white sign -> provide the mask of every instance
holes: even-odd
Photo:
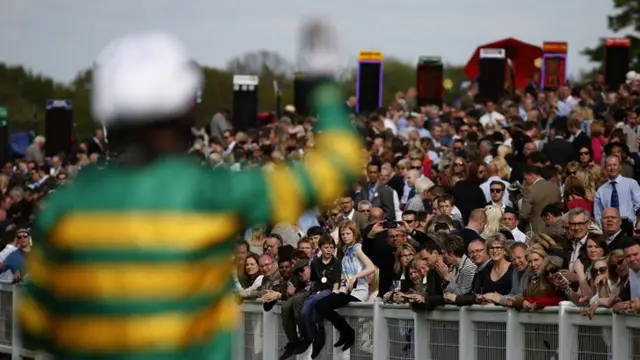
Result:
[[[503,59],[506,57],[506,53],[505,49],[499,48],[482,48],[480,51],[480,58],[496,58]]]
[[[233,84],[236,85],[251,85],[256,86],[259,84],[259,80],[258,76],[252,75],[234,75],[233,80]]]

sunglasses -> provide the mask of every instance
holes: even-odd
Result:
[[[421,166],[412,166],[411,169],[415,169],[418,170],[422,168]]]
[[[500,193],[504,190],[500,189],[497,189],[493,188],[495,189],[490,189],[490,192],[493,193]]]
[[[557,267],[553,267],[551,268],[547,271],[549,275],[550,274],[553,275],[557,274],[560,270],[561,269]]]
[[[19,239],[25,239],[29,237],[26,235],[17,235],[16,238]]]
[[[605,274],[607,272],[608,268],[607,266],[603,266],[601,267],[592,269],[592,273],[595,274]]]
[[[458,162],[453,164],[456,166],[465,166],[465,164],[461,162]]]
[[[579,152],[580,155],[589,155],[589,152]]]

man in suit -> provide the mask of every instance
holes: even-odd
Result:
[[[610,207],[604,209],[601,216],[601,222],[604,234],[606,237],[607,246],[610,252],[616,249],[623,249],[623,244],[627,242],[629,239],[622,229],[622,220],[619,212],[616,208]]]
[[[581,125],[579,120],[575,118],[571,118],[568,122],[568,127],[569,131],[572,135],[572,146],[577,154],[581,148],[585,147],[589,149],[591,148],[591,140],[588,135],[584,133],[581,129]]]
[[[357,194],[355,196],[354,200],[358,203],[363,200],[367,200],[371,202],[372,206],[382,208],[385,214],[388,219],[396,219],[393,198],[393,190],[379,181],[379,177],[381,168],[381,163],[378,161],[371,161],[367,167],[367,173],[368,183],[362,187],[361,191]]]
[[[526,229],[525,233],[532,229],[535,233],[543,233],[546,227],[541,215],[544,208],[548,205],[561,202],[560,192],[558,187],[543,178],[541,174],[541,168],[534,166],[526,166],[524,174],[524,179],[525,185],[520,213],[522,219],[530,222]]]
[[[354,222],[359,230],[364,229],[368,224],[368,219],[364,215],[354,209],[354,202],[350,195],[351,194],[344,194],[340,197],[339,202],[341,211],[338,215],[338,223],[339,223],[345,220],[350,220]]]
[[[565,140],[566,130],[566,122],[556,119],[553,125],[555,137],[543,147],[543,152],[553,165],[559,165],[564,168],[571,161],[577,159],[576,152],[572,144]]]

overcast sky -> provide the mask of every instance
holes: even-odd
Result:
[[[478,45],[507,37],[515,37],[534,44],[540,44],[544,41],[567,41],[569,45],[568,69],[573,74],[589,66],[585,58],[579,55],[581,49],[595,44],[598,38],[610,35],[606,27],[606,17],[613,9],[612,0],[405,0],[401,1],[385,0],[231,0],[106,0],[0,0],[0,62],[23,65],[62,81],[70,81],[79,70],[89,67],[101,48],[113,38],[131,31],[158,29],[172,32],[181,38],[196,61],[204,65],[224,66],[229,59],[249,51],[260,49],[277,51],[290,60],[295,60],[296,30],[300,19],[311,14],[321,14],[332,20],[342,35],[342,47],[347,51],[346,60],[354,65],[357,52],[362,49],[382,50],[387,55],[414,62],[420,55],[440,55],[446,62],[460,64],[465,63]]]

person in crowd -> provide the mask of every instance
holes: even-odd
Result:
[[[473,280],[477,267],[470,258],[467,258],[465,244],[461,237],[454,235],[448,235],[443,242],[443,256],[444,262],[438,264],[436,268],[443,280],[444,294],[465,295],[472,289]]]
[[[311,271],[311,280],[312,284],[309,297],[305,301],[302,308],[300,324],[304,329],[305,338],[301,342],[303,344],[298,347],[299,351],[304,352],[313,343],[312,354],[319,354],[319,350],[324,344],[326,337],[324,327],[321,322],[322,319],[316,309],[317,302],[327,297],[332,293],[338,293],[341,281],[341,262],[333,255],[335,250],[335,243],[333,239],[330,235],[322,235],[318,243],[321,252],[321,256],[311,261],[310,265]]]
[[[481,238],[481,234],[484,230],[486,224],[487,218],[484,209],[476,209],[471,212],[467,226],[458,232],[464,241],[464,247],[468,246],[470,242],[476,239]]]
[[[635,213],[640,209],[640,186],[636,180],[631,178],[625,177],[620,174],[621,170],[621,161],[619,156],[611,155],[606,158],[606,166],[605,170],[607,178],[606,182],[598,188],[594,201],[594,215],[596,219],[600,219],[605,208],[611,207],[618,210],[622,219],[625,219],[635,225],[636,219]]]
[[[563,218],[563,213],[558,204],[551,204],[544,207],[542,211],[541,216],[543,220],[545,225],[545,229],[544,233],[551,235],[565,236],[565,222]]]
[[[555,306],[565,299],[560,294],[553,282],[556,277],[562,276],[559,271],[562,266],[562,259],[552,256],[548,257],[542,246],[535,245],[527,250],[526,257],[531,273],[525,284],[522,297],[507,299],[506,305],[522,311],[533,311],[542,309],[548,306]]]
[[[541,169],[536,166],[529,166],[524,170],[525,180],[525,188],[522,200],[522,204],[520,210],[520,215],[522,219],[528,221],[527,232],[532,231],[536,233],[541,233],[544,229],[541,213],[545,206],[560,202],[560,193],[558,187],[554,185],[542,178]]]
[[[372,161],[367,167],[367,176],[368,182],[355,197],[354,200],[358,202],[365,200],[371,202],[372,206],[382,208],[386,216],[390,219],[395,219],[395,211],[393,197],[393,189],[384,184],[380,183],[379,176],[382,165],[379,161]]]
[[[613,208],[605,208],[602,213],[601,223],[603,232],[606,237],[607,246],[609,251],[612,251],[616,249],[620,249],[621,244],[626,243],[629,238],[622,229],[622,220],[617,209]]]
[[[308,347],[303,340],[309,337],[304,333],[305,327],[296,325],[300,323],[302,310],[305,302],[310,295],[311,283],[311,272],[308,258],[296,261],[292,270],[294,276],[297,276],[298,280],[294,290],[294,294],[283,302],[281,304],[281,314],[282,326],[287,339],[287,343],[284,348],[283,352],[279,358],[281,360],[287,359],[295,354],[303,353]],[[297,335],[299,330],[301,336]]]
[[[355,331],[342,316],[338,314],[335,310],[345,306],[351,302],[366,302],[370,294],[368,277],[374,273],[375,267],[373,263],[363,252],[359,233],[355,223],[351,221],[345,221],[339,226],[340,234],[338,243],[337,256],[341,261],[342,269],[342,277],[339,292],[331,294],[316,303],[316,310],[321,317],[329,321],[338,331],[340,335],[333,347],[342,347],[342,352],[348,349],[355,343]],[[322,349],[323,342],[319,341],[312,354],[312,358],[318,355]]]
[[[501,221],[502,226],[509,230],[513,237],[516,242],[522,242],[522,243],[526,242],[526,236],[518,227],[518,222],[519,224],[517,213],[513,208],[507,206],[504,211]]]
[[[260,288],[264,277],[260,270],[259,263],[260,256],[254,253],[248,253],[244,262],[244,272],[242,278],[236,280],[236,286],[240,299],[247,299],[252,293]]]
[[[506,192],[506,186],[502,182],[498,181],[492,181],[489,188],[490,194],[490,199],[487,203],[486,206],[493,205],[498,206],[504,210],[507,206],[503,200],[504,195]]]
[[[362,214],[354,209],[354,201],[350,194],[344,194],[339,200],[341,211],[340,216],[339,214],[340,219],[339,224],[343,221],[348,220],[355,222],[359,233],[363,229],[368,225],[368,217]]]

